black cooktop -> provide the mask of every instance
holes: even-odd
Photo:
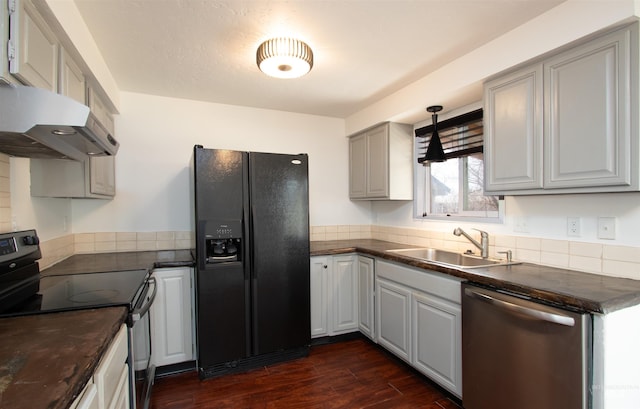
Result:
[[[142,270],[132,270],[109,272],[48,276],[40,277],[39,292],[23,302],[0,314],[0,316],[15,316],[93,308],[116,306],[126,306],[131,310],[139,292],[142,290],[148,271]]]

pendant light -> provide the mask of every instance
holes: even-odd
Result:
[[[429,144],[424,157],[418,159],[418,163],[429,162],[442,162],[446,161],[446,157],[440,139],[437,128],[437,113],[443,109],[443,106],[437,105],[433,106],[429,106],[426,110],[432,113],[432,117],[433,133],[430,139]]]

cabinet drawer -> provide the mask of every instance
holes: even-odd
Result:
[[[127,368],[126,362],[128,355],[127,328],[123,325],[106,353],[94,375],[94,381],[98,389],[98,394],[99,400],[102,404],[100,407],[105,409],[110,407],[111,402],[118,389],[123,371],[123,367]]]
[[[99,409],[99,405],[97,395],[97,388],[93,381],[94,380],[90,380],[85,387],[81,393],[78,397],[70,407],[70,409]]]
[[[376,273],[377,277],[384,278],[421,291],[430,294],[432,294],[460,305],[461,300],[460,287],[462,279],[427,270],[406,267],[385,261],[379,260],[376,265]]]
[[[112,398],[111,404],[108,409],[125,409],[129,408],[129,368],[127,364],[125,364],[120,375],[119,380],[116,386],[115,394]]]

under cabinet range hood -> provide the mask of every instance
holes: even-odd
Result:
[[[19,157],[69,159],[83,162],[90,156],[107,156],[116,154],[119,144],[97,120],[88,107],[68,97],[46,90],[33,87],[17,85],[1,85],[0,90],[0,152]]]

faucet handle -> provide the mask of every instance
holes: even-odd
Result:
[[[488,237],[488,233],[485,231],[475,228],[472,229],[475,230],[479,232],[480,232],[481,236],[481,237],[486,238]]]
[[[511,250],[508,250],[504,251],[499,251],[496,253],[501,254],[505,254],[506,256],[507,262],[512,262],[512,252]]]

